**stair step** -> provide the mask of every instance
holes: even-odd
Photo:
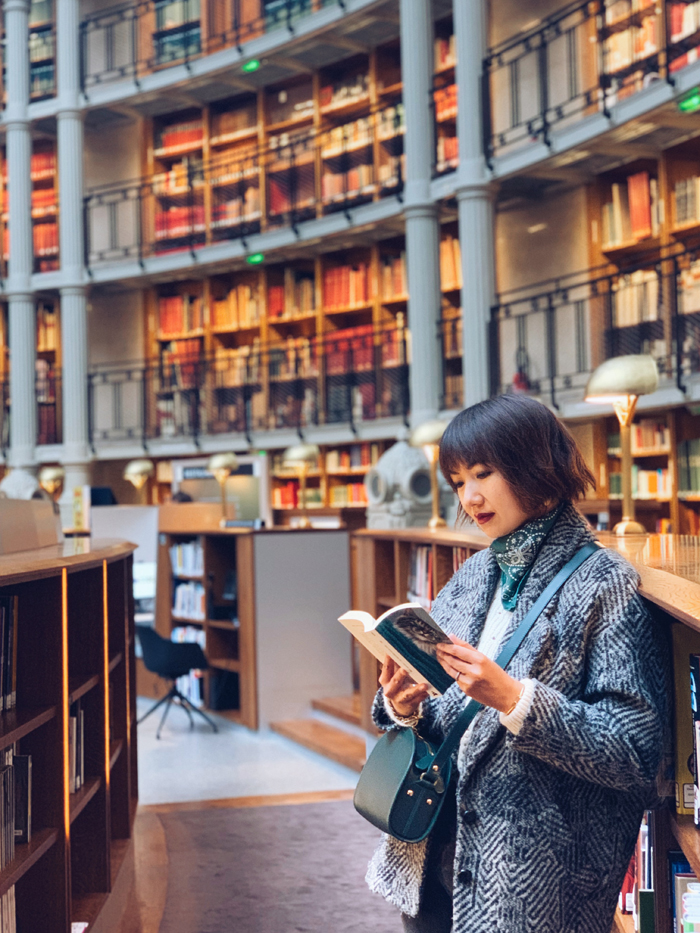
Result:
[[[349,723],[359,726],[361,722],[360,705],[360,700],[359,693],[355,693],[350,695],[320,699],[312,701],[312,708]]]
[[[342,730],[313,719],[302,719],[270,723],[271,730],[315,752],[333,760],[357,772],[361,771],[366,759],[366,746],[363,740]]]

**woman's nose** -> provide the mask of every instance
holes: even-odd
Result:
[[[470,485],[465,486],[464,502],[471,506],[480,505],[483,501],[483,497],[476,485],[468,484]]]

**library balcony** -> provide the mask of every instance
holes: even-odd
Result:
[[[699,76],[700,22],[696,4],[650,3],[625,5],[588,1],[569,4],[525,31],[492,47],[483,63],[484,92],[485,156],[497,175],[507,174],[589,141],[619,125],[674,103],[697,86]]]
[[[92,189],[84,200],[87,261],[89,267],[191,251],[286,228],[301,236],[297,225],[332,215],[344,216],[344,230],[356,209],[401,194],[404,176],[403,111],[400,105],[393,105],[347,123],[318,130],[312,127],[290,128],[269,136],[264,144],[258,144],[256,130],[237,130],[208,140],[209,159],[204,159],[201,134],[193,141],[184,130],[182,143],[175,133],[164,133],[155,155],[159,159],[156,173],[128,183],[121,182]]]
[[[200,355],[192,340],[171,340],[158,360],[127,365],[114,364],[93,369],[89,375],[89,414],[91,443],[94,449],[164,442],[195,441],[207,436],[238,434],[250,439],[252,434],[285,429],[294,431],[326,425],[348,425],[353,434],[362,423],[387,418],[406,420],[409,409],[408,384],[408,336],[405,328],[368,326],[334,330],[320,337],[291,338],[280,344],[264,344],[258,339],[251,345],[218,349],[215,355]]]

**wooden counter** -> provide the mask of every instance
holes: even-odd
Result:
[[[98,567],[105,561],[109,563],[124,559],[134,552],[136,545],[117,539],[102,539],[92,540],[86,537],[66,538],[63,543],[49,546],[30,551],[23,551],[0,556],[0,585],[2,586],[60,575],[64,568],[69,573]]]

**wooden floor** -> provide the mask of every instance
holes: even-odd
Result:
[[[362,770],[366,759],[366,744],[364,740],[318,720],[310,719],[301,719],[270,723],[270,729],[311,750],[358,772]]]

